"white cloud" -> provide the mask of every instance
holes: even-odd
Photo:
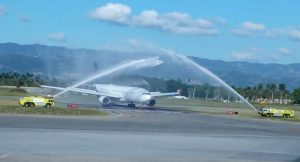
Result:
[[[0,4],[0,16],[2,16],[6,14],[6,7],[5,6]]]
[[[91,13],[91,17],[98,20],[108,21],[112,22],[121,23],[126,23],[128,20],[131,14],[131,8],[128,6],[123,4],[117,3],[109,3],[104,6],[102,6],[98,8]]]
[[[266,28],[264,24],[255,23],[250,21],[244,21],[246,22],[242,23],[240,28],[234,29],[233,28],[232,32],[239,36],[248,37],[254,36],[255,35],[265,30]],[[268,34],[270,34],[269,32]]]
[[[290,50],[287,48],[279,48],[276,50],[279,54],[284,55],[286,56],[290,54]]]
[[[59,32],[55,33],[50,33],[47,35],[47,39],[53,41],[59,42],[63,42],[66,41],[65,36],[63,32]]]
[[[288,40],[295,41],[300,41],[300,31],[299,27],[286,27],[282,28],[277,28],[265,30],[267,31],[263,34],[268,38],[274,38],[285,37],[290,39]]]
[[[135,25],[146,26],[161,26],[162,24],[161,19],[160,21],[159,14],[154,10],[145,10],[147,11],[143,11],[139,16],[133,18],[134,23]]]
[[[161,30],[179,34],[195,34],[212,35],[216,35],[218,34],[218,30],[214,28],[214,24],[211,22],[205,19],[193,19],[190,15],[186,13],[174,12],[169,12],[171,13],[166,13],[160,16],[159,20],[160,20],[160,26],[156,26]]]
[[[268,38],[273,38],[271,39],[278,38],[290,38],[288,39],[295,41],[293,40],[297,40],[297,32],[294,31],[297,31],[297,28],[293,27],[284,27],[282,28],[278,28],[270,29],[265,32],[265,36]]]
[[[162,15],[162,19],[165,21],[174,21],[174,23],[181,23],[186,25],[189,22],[193,21],[190,15],[186,13],[176,12],[170,12],[166,13]]]
[[[268,38],[276,38],[286,36],[288,35],[288,32],[289,34],[291,30],[294,30],[294,28],[290,27],[286,27],[282,28],[274,28],[268,29],[264,32],[264,36],[266,36]]]
[[[279,31],[275,30],[268,30],[263,34],[268,38],[274,38],[278,37],[279,33],[280,35]]]
[[[240,61],[255,62],[259,62],[259,60],[257,54],[253,51],[233,51],[231,54],[231,58],[236,61]]]
[[[289,31],[289,37],[291,40],[300,41],[300,30],[298,30],[294,29],[294,30]]]
[[[242,26],[243,29],[251,31],[261,31],[266,29],[265,25],[263,24],[256,23],[249,21],[247,21],[243,23]]]
[[[151,28],[172,33],[182,34],[205,35],[216,35],[219,33],[215,26],[214,21],[205,19],[193,19],[188,13],[176,12],[170,12],[161,14],[154,10],[146,10],[142,11],[139,15],[135,16],[131,15],[131,11],[130,7],[123,4],[112,4],[110,3],[106,5],[98,8],[92,12],[91,17],[95,19],[103,21],[119,23],[125,25],[131,26]],[[218,23],[221,21],[226,21],[223,19],[219,18]]]

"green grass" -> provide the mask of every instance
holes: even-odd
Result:
[[[7,106],[0,105],[0,113],[17,114],[31,114],[50,115],[68,115],[72,116],[77,115],[87,115],[100,116],[104,116],[108,115],[108,113],[94,109],[69,109],[58,107],[45,108],[43,107],[31,107],[13,106],[9,105],[11,106],[5,105]]]
[[[0,96],[23,96],[28,94],[24,89],[20,88],[8,88],[0,87]]]
[[[174,110],[186,112],[194,112],[203,113],[211,115],[226,115],[226,112],[231,111],[235,111],[239,114],[234,116],[249,118],[266,119],[266,117],[262,117],[258,115],[256,111],[245,103],[225,103],[217,101],[205,100],[191,100],[175,99],[161,98],[157,100],[158,107],[159,106],[166,107],[170,108]],[[273,120],[295,121],[299,122],[300,120],[300,106],[298,105],[277,105],[273,104],[275,105],[268,105],[268,106],[280,109],[290,109],[295,110],[295,117],[286,119],[287,118],[270,118]],[[259,107],[261,105],[256,105],[254,104],[255,107]]]
[[[289,109],[297,111],[300,111],[300,105],[294,105],[290,104],[286,105],[282,104],[269,104],[265,105],[257,104],[252,104],[257,107],[263,106],[261,107],[269,107],[281,109]]]
[[[206,100],[187,100],[179,99],[157,98],[157,106],[163,107],[170,108],[177,111],[186,112],[192,112],[203,113],[211,115],[226,115],[226,111],[236,111],[240,114],[236,115],[239,117],[252,118],[260,118],[267,119],[260,116],[249,106],[244,103],[225,103],[216,101]],[[107,115],[107,113],[96,109],[87,108],[73,109],[67,109],[65,105],[60,105],[50,108],[36,107],[32,108],[22,107],[17,104],[19,96],[28,96],[32,95],[16,88],[6,88],[0,87],[0,113],[34,114],[57,115]],[[72,103],[74,102],[93,103],[97,103],[97,98],[94,96],[85,96],[74,94],[66,94],[65,98],[64,95],[57,99],[58,103],[61,99],[61,101]],[[295,110],[295,117],[286,119],[284,118],[271,118],[272,120],[295,121],[300,122],[300,105],[285,105],[273,104],[267,106],[276,108],[281,109],[291,109]],[[254,104],[255,107],[259,107],[262,105]],[[2,96],[12,96],[10,97],[1,97]]]
[[[192,108],[190,107],[199,107],[199,106],[203,107],[207,107],[224,108],[248,108],[252,109],[249,106],[243,103],[225,103],[217,101],[207,100],[194,100],[176,99],[162,98],[158,98],[157,102],[161,105],[166,105],[174,107],[178,107],[185,106]]]
[[[95,108],[83,108],[85,107],[74,109],[68,109],[65,107],[60,106],[56,106],[48,108],[42,107],[23,107],[18,104],[19,98],[20,97],[26,96],[30,96],[31,94],[26,92],[24,89],[11,88],[1,87],[0,90],[0,113],[19,114],[30,114],[51,115],[67,115],[71,116],[78,115],[89,115],[100,116],[104,116],[108,115],[108,113],[103,111],[101,111]]]
[[[97,109],[95,108],[85,108],[69,109],[62,107],[58,107],[56,106],[48,108],[42,107],[25,107],[18,105],[18,100],[16,99],[1,99],[0,102],[0,113],[17,114],[31,114],[50,115],[76,115],[89,115],[100,116],[104,116],[108,115],[108,113]]]

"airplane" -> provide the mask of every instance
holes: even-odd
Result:
[[[143,88],[136,87],[124,86],[109,84],[94,84],[93,86],[95,90],[77,88],[73,88],[69,91],[77,92],[94,95],[98,96],[98,100],[102,105],[106,106],[110,106],[112,103],[117,102],[124,102],[128,104],[128,107],[135,107],[136,102],[137,103],[142,105],[140,105],[141,109],[144,104],[145,104],[151,107],[155,106],[156,102],[155,97],[164,96],[168,96],[179,95],[179,92],[164,93],[158,92],[150,92],[147,90]],[[66,90],[67,88],[58,87],[43,85],[41,85],[41,87],[46,88],[60,90]]]

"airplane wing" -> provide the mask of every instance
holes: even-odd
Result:
[[[93,95],[104,96],[116,98],[120,98],[120,96],[115,96],[104,94],[105,93],[100,93],[94,90],[85,89],[77,88],[73,88],[69,91],[76,92],[77,92],[89,94]],[[58,87],[43,85],[41,85],[42,88],[46,88],[60,90],[62,91],[68,89],[66,88]]]
[[[178,92],[165,93],[157,92],[150,92],[150,95],[153,97],[166,96],[180,95],[179,94]]]

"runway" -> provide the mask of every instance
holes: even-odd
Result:
[[[112,114],[107,117],[66,117],[44,116],[16,115],[0,115],[0,161],[14,162],[19,161],[26,162],[51,161],[86,161],[90,162],[99,161],[124,161],[128,162],[149,161],[221,161],[239,161],[243,162],[254,161],[300,161],[300,125],[296,123],[274,121],[253,119],[246,119],[222,116],[211,116],[199,114],[154,110],[137,110],[115,109],[106,109]]]

